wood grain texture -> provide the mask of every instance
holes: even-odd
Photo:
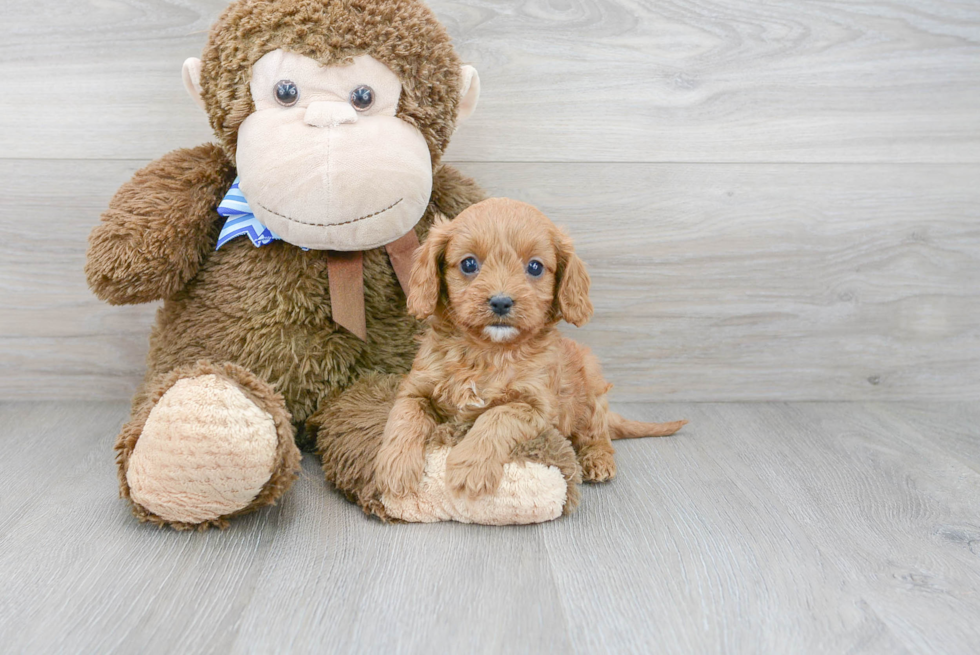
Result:
[[[579,511],[549,524],[508,529],[457,525],[382,525],[326,487],[315,461],[307,456],[301,477],[281,504],[235,522],[227,532],[179,533],[137,524],[118,497],[110,446],[128,411],[125,403],[70,403],[0,404],[0,640],[6,652],[124,653],[297,652],[649,653],[742,652],[966,653],[980,650],[980,556],[980,449],[980,409],[974,404],[709,404],[617,405],[628,417],[661,420],[683,416],[692,421],[677,437],[619,443],[619,477],[611,484],[586,487]]]
[[[449,158],[468,161],[752,162],[980,162],[980,5],[949,0],[876,0],[858,3],[691,0],[431,0],[431,5],[449,29],[463,58],[480,69],[484,93],[476,116],[455,138]],[[203,116],[183,91],[179,76],[183,58],[199,55],[210,27],[226,0],[127,0],[70,6],[58,0],[4,5],[5,41],[0,47],[0,152],[4,158],[153,158],[175,147],[195,145],[211,137]]]
[[[461,167],[495,194],[526,199],[569,228],[592,274],[596,317],[585,329],[567,331],[599,354],[619,400],[720,400],[973,399],[980,396],[980,239],[980,165],[830,165],[466,164]],[[127,398],[141,377],[153,307],[108,308],[86,290],[82,272],[86,235],[116,187],[139,165],[131,162],[0,161],[0,372],[0,398]]]
[[[73,397],[72,389],[90,391],[81,397],[128,399],[142,375],[154,308],[150,306],[109,308],[88,291],[83,270],[88,235],[114,191],[142,165],[135,162],[37,161],[0,161],[0,336],[0,373],[3,379],[0,398]]]
[[[761,405],[728,404],[634,409],[631,415],[653,418],[683,414],[691,420],[685,438],[620,444],[621,476],[614,488],[600,490],[583,508],[589,519],[576,524],[563,543],[590,543],[589,551],[571,550],[568,569],[556,570],[563,599],[577,598],[602,586],[616,590],[595,608],[566,602],[573,643],[580,652],[614,651],[647,652],[652,648],[690,652],[969,652],[978,647],[977,607],[968,608],[980,578],[980,561],[964,544],[978,524],[977,494],[980,484],[975,458],[966,463],[932,441],[933,431],[966,430],[978,441],[976,406],[957,410],[970,421],[939,421],[922,433],[899,421],[879,404],[872,413],[859,404]],[[558,551],[559,537],[550,533],[546,541]],[[592,561],[606,566],[595,572]]]
[[[700,400],[853,400],[877,398],[976,399],[980,394],[980,191],[972,181],[980,178],[980,169],[971,166],[833,165],[528,165],[467,165],[463,167],[496,194],[526,199],[569,228],[592,273],[596,318],[584,330],[568,331],[597,351],[621,400],[667,399]]]
[[[534,202],[570,228],[594,274],[597,318],[576,336],[596,349],[622,400],[790,400],[974,398],[980,393],[980,166],[980,5],[943,0],[856,3],[603,0],[433,0],[432,5],[453,36],[463,57],[481,69],[484,90],[477,115],[457,133],[449,156],[494,193]],[[78,7],[43,1],[3,7],[7,36],[0,50],[0,398],[128,398],[141,374],[154,307],[107,308],[88,294],[81,272],[85,238],[112,193],[137,167],[171,149],[209,140],[207,122],[181,88],[179,69],[184,57],[197,54],[225,0],[125,0]]]

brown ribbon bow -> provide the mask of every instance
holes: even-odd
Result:
[[[328,251],[327,256],[329,289],[333,321],[351,332],[363,340],[367,340],[363,277],[363,252]],[[385,246],[390,261],[404,293],[408,295],[413,252],[419,247],[419,242],[413,228],[407,234]]]

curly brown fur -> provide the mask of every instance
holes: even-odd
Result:
[[[115,444],[118,477],[120,486],[120,496],[131,501],[133,514],[142,522],[149,522],[159,526],[168,525],[178,530],[205,529],[212,527],[226,528],[229,519],[267,505],[271,505],[289,489],[299,471],[301,455],[295,444],[293,427],[282,397],[267,384],[245,369],[230,363],[216,364],[202,360],[191,365],[178,368],[146,384],[140,402],[135,403],[131,417],[120,433]],[[211,374],[232,382],[252,402],[271,416],[275,424],[278,440],[275,456],[275,465],[270,479],[247,506],[231,514],[196,524],[168,521],[154,514],[132,500],[127,479],[129,461],[153,407],[178,380]]]
[[[85,270],[89,285],[98,297],[112,304],[142,303],[171,297],[194,276],[215,245],[220,227],[215,208],[236,177],[233,165],[219,146],[207,144],[193,148],[174,151],[142,169],[117,191],[100,223],[91,233]]]
[[[404,373],[409,369],[417,347],[415,338],[422,326],[405,312],[405,296],[383,248],[364,252],[364,290],[368,340],[363,341],[333,323],[327,279],[327,252],[304,251],[279,241],[257,249],[246,239],[238,239],[209,254],[193,279],[164,303],[151,336],[147,380],[202,359],[234,362],[273,384],[298,422],[303,422],[324,402],[365,374],[376,371]],[[452,187],[448,194],[462,202],[482,193],[472,181],[443,166],[434,179],[434,184]],[[454,215],[450,210],[433,203],[415,231],[422,240],[435,213]]]
[[[418,317],[432,317],[411,371],[399,388],[377,457],[375,483],[382,492],[405,496],[418,488],[425,464],[425,447],[440,420],[473,421],[472,429],[450,452],[446,464],[446,483],[453,491],[474,497],[496,491],[506,461],[518,445],[554,428],[572,441],[586,481],[606,481],[616,474],[611,436],[629,436],[627,427],[647,435],[673,434],[682,424],[626,424],[608,410],[606,394],[610,386],[602,377],[598,361],[587,349],[560,335],[555,327],[560,317],[580,325],[592,315],[588,275],[569,238],[533,207],[513,200],[491,199],[471,206],[451,222],[435,226],[417,256],[407,304]],[[495,298],[506,298],[507,307],[494,309]],[[460,265],[471,261],[470,271]]]
[[[332,402],[327,403],[308,420],[307,429],[317,436],[316,452],[322,459],[322,465],[326,478],[351,500],[359,504],[366,512],[387,518],[374,485],[373,466],[389,411],[402,376],[374,374],[366,376],[351,386],[347,391]]]

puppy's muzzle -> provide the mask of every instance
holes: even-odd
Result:
[[[499,317],[503,317],[509,314],[514,303],[513,299],[509,296],[498,294],[488,299],[488,303],[492,312]]]

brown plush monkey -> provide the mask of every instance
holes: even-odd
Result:
[[[558,435],[546,435],[514,455],[514,466],[507,486],[475,508],[444,496],[438,476],[429,480],[428,494],[407,510],[390,511],[372,484],[374,460],[398,378],[412,363],[419,324],[405,312],[404,278],[412,251],[438,213],[451,218],[484,195],[476,184],[439,161],[458,122],[474,110],[480,88],[475,70],[461,65],[442,26],[419,0],[238,0],[230,5],[213,28],[203,58],[186,61],[183,80],[210,120],[218,143],[174,151],[141,170],[119,190],[91,236],[86,271],[93,292],[113,305],[164,300],[152,333],[145,380],[134,397],[131,416],[116,444],[121,492],[139,519],[180,529],[227,525],[227,519],[275,502],[289,487],[299,466],[300,449],[317,441],[327,479],[368,511],[387,519],[525,522],[553,518],[575,504],[578,466]]]

